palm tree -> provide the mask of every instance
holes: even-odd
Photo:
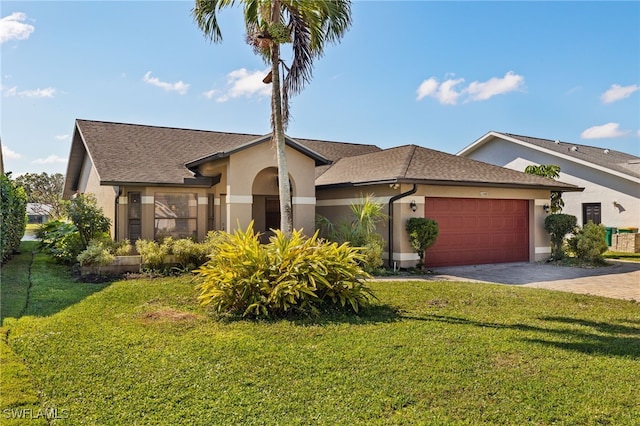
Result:
[[[244,6],[244,19],[247,32],[247,41],[254,49],[271,67],[271,71],[264,81],[272,83],[271,113],[271,122],[277,155],[280,211],[281,215],[281,229],[286,235],[290,235],[293,229],[291,196],[285,150],[285,130],[289,117],[289,97],[300,92],[311,79],[314,59],[322,57],[326,42],[338,42],[351,26],[351,6],[349,0],[196,0],[192,13],[199,27],[212,42],[222,42],[222,36],[217,17],[219,10],[239,3]],[[280,45],[291,42],[293,57],[289,67],[281,59]],[[283,70],[282,81],[280,72],[281,66]]]

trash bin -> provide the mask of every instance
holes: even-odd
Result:
[[[633,233],[633,229],[635,228],[618,228],[618,233],[622,234],[627,233]],[[637,232],[637,227],[636,230]]]
[[[617,232],[617,228],[611,227],[605,227],[605,233],[606,231],[605,237],[608,247],[611,247],[612,245],[612,235]]]

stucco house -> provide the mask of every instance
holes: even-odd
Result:
[[[518,261],[539,261],[549,256],[549,238],[542,225],[546,215],[543,206],[549,203],[550,191],[581,191],[580,187],[413,145],[384,149],[371,145],[288,138],[286,152],[291,185],[294,227],[310,234],[314,232],[316,213],[335,221],[344,218],[350,206],[366,194],[372,194],[384,205],[390,219],[379,230],[387,244],[387,261],[390,266],[413,267],[418,258],[410,246],[404,226],[409,217],[432,217],[440,223],[440,235],[436,244],[427,251],[427,264],[431,266]],[[76,120],[63,195],[68,198],[77,193],[94,193],[105,214],[113,221],[112,236],[117,239],[152,239],[167,236],[192,236],[202,239],[209,230],[231,230],[246,226],[253,219],[255,229],[264,233],[279,226],[277,163],[270,136],[195,130],[84,120]]]
[[[556,140],[545,139],[491,131],[463,149],[456,155],[516,170],[522,171],[529,165],[554,164],[560,166],[561,172],[558,180],[584,188],[584,192],[568,192],[563,194],[564,207],[563,212],[577,217],[580,225],[584,224],[591,220],[595,223],[614,228],[637,228],[640,224],[640,157],[618,151]]]

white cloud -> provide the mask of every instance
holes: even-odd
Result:
[[[63,135],[56,135],[55,138],[57,140],[63,141],[67,141],[71,140],[71,136],[69,134],[65,134]]]
[[[179,81],[175,83],[169,83],[161,81],[156,77],[151,77],[151,71],[149,71],[143,76],[143,81],[147,83],[163,89],[166,91],[174,91],[182,95],[186,94],[190,85],[183,82],[184,81]]]
[[[269,70],[265,70],[249,71],[244,68],[233,71],[227,75],[227,85],[228,87],[227,92],[217,98],[217,102],[225,102],[231,99],[241,97],[271,97],[271,86],[262,82]]]
[[[623,99],[628,97],[632,94],[640,89],[638,85],[621,86],[617,84],[612,84],[610,88],[605,92],[601,96],[601,100],[605,103],[612,103]]]
[[[504,78],[492,78],[484,82],[479,82],[475,81],[469,84],[468,88],[465,90],[469,93],[471,100],[486,100],[494,96],[522,89],[524,82],[524,77],[510,71],[505,74]]]
[[[464,102],[486,100],[494,96],[514,91],[521,90],[524,84],[524,77],[509,70],[502,78],[495,77],[483,82],[474,81],[466,87],[458,88],[465,80],[461,78],[454,79],[452,74],[447,75],[449,78],[441,83],[434,77],[424,80],[417,89],[417,100],[419,101],[426,97],[432,97],[438,100],[441,104],[456,105],[460,97],[467,96]]]
[[[423,81],[420,85],[417,90],[417,100],[421,100],[425,97],[434,95],[436,93],[439,83],[435,78],[432,77]]]
[[[212,99],[217,92],[218,94],[218,91],[214,89],[212,89],[210,90],[202,93],[203,97],[204,96],[208,99]]]
[[[598,126],[594,126],[589,128],[585,130],[581,133],[581,138],[586,139],[616,138],[624,136],[630,133],[628,131],[624,131],[619,129],[620,124],[618,123],[611,122],[606,124]]]
[[[3,158],[8,159],[18,159],[22,158],[22,155],[16,152],[11,150],[8,146],[4,145],[2,145],[2,150]]]
[[[15,87],[7,88],[3,87],[2,90],[4,92],[4,96],[8,97],[12,97],[19,96],[17,97],[40,98],[54,98],[57,91],[58,90],[52,87],[48,87],[43,89],[35,89],[19,91],[16,85]]]
[[[56,155],[49,155],[48,157],[44,158],[40,158],[33,161],[33,163],[38,164],[46,164],[63,163],[67,163],[67,158],[60,157]]]
[[[0,44],[12,40],[26,40],[35,29],[33,25],[23,23],[27,18],[26,14],[19,12],[15,12],[10,15],[0,19]]]

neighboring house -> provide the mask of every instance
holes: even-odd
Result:
[[[543,227],[544,205],[549,203],[550,191],[581,191],[579,187],[412,145],[383,150],[375,146],[292,138],[286,137],[286,151],[291,185],[294,227],[310,234],[314,232],[316,213],[335,221],[347,217],[350,205],[358,202],[362,195],[373,194],[389,214],[389,221],[379,230],[387,242],[389,266],[413,267],[419,257],[411,249],[405,227],[408,218],[428,216],[439,221],[440,235],[436,244],[427,251],[426,261],[429,266],[519,261],[538,261],[549,256],[549,238]],[[270,228],[279,228],[277,161],[270,135],[250,135],[82,120],[76,120],[64,190],[65,199],[76,193],[94,193],[105,214],[113,221],[112,235],[119,240],[153,239],[165,236],[204,238],[208,230],[229,230],[245,227],[253,220],[255,229],[267,235]]]
[[[51,214],[52,206],[47,204],[33,203],[28,203],[26,208],[28,221],[29,224],[42,224],[48,221]]]
[[[564,193],[562,197],[564,202],[563,213],[576,216],[580,225],[586,224],[590,220],[595,223],[617,228],[637,228],[640,224],[640,157],[618,151],[554,140],[536,138],[492,131],[486,134],[462,150],[457,155],[521,171],[529,165],[554,164],[561,167],[560,181],[573,184],[585,188],[583,192]]]

